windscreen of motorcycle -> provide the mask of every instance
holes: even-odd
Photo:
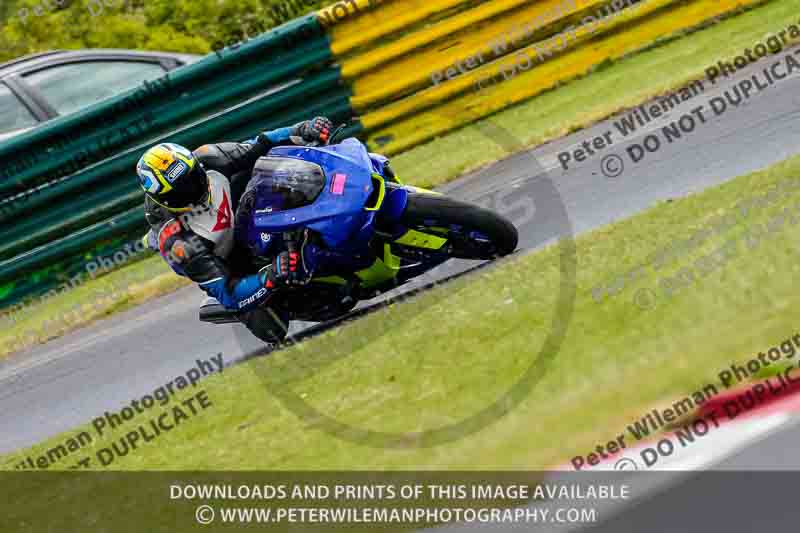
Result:
[[[258,208],[267,212],[274,212],[297,208],[312,204],[323,190],[326,180],[322,169],[316,164],[303,160],[291,158],[266,156],[258,159],[254,168],[252,178],[259,190],[258,199]]]

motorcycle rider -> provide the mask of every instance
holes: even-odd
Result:
[[[314,145],[326,143],[333,129],[330,120],[322,116],[291,126],[261,133],[255,138],[243,143],[227,142],[202,146],[193,152],[176,144],[162,143],[147,150],[137,164],[137,173],[145,195],[145,217],[151,228],[146,237],[148,246],[159,252],[176,273],[189,278],[228,309],[239,312],[238,317],[260,340],[281,341],[287,332],[285,322],[259,306],[276,289],[290,285],[307,283],[313,270],[297,251],[287,250],[277,253],[269,264],[253,274],[253,257],[245,247],[237,246],[234,237],[234,216],[257,159],[267,154],[272,147],[282,145]]]

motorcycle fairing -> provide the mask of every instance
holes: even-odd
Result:
[[[313,204],[282,211],[255,213],[250,240],[255,240],[262,232],[279,233],[293,229],[307,227],[320,235],[327,246],[339,249],[364,249],[373,233],[372,226],[376,212],[363,209],[374,189],[371,173],[372,163],[364,146],[356,139],[348,139],[339,144],[322,147],[307,147],[285,146],[272,148],[268,156],[300,159],[319,165],[325,174],[325,185]]]

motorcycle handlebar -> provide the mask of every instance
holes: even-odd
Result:
[[[327,145],[334,144],[338,135],[344,131],[346,127],[346,123],[342,123],[335,128],[328,137],[328,141],[324,144]]]
[[[292,252],[297,252],[298,250],[297,237],[296,232],[283,232],[283,238],[287,251]]]

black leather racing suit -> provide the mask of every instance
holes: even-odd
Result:
[[[252,257],[248,249],[235,243],[229,252],[223,257],[215,252],[215,243],[191,230],[192,217],[198,212],[174,213],[159,205],[146,196],[144,206],[146,219],[151,228],[147,236],[148,246],[159,252],[177,274],[188,277],[227,308],[242,311],[238,317],[257,336],[266,341],[282,339],[285,334],[285,324],[275,324],[274,316],[263,316],[264,312],[257,307],[269,293],[260,280]],[[228,179],[230,187],[230,201],[227,224],[233,232],[233,217],[257,159],[267,154],[272,147],[283,144],[293,144],[287,140],[283,142],[273,142],[263,133],[255,139],[242,143],[227,142],[202,146],[193,152],[208,173],[214,171],[218,172],[217,179]]]

